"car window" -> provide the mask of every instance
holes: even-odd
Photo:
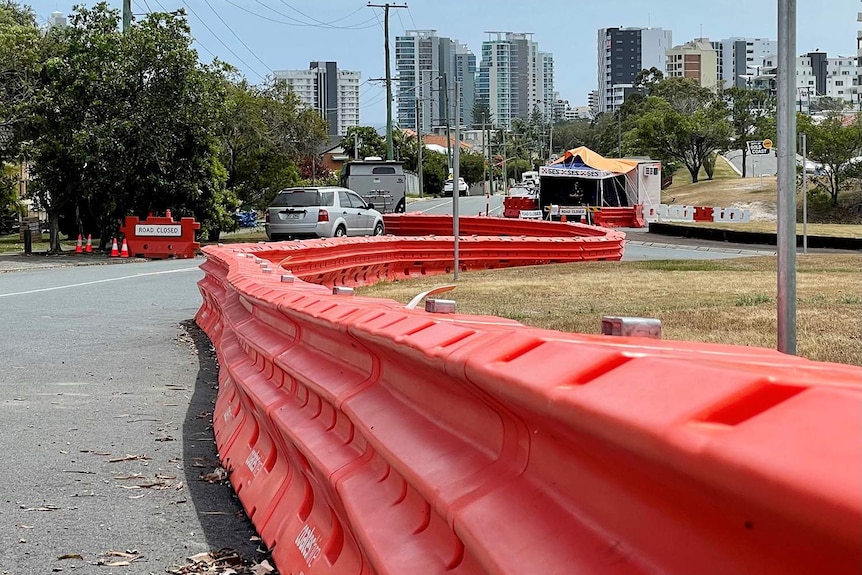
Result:
[[[321,200],[319,205],[322,206],[330,207],[334,206],[334,193],[331,191],[320,192]]]
[[[356,194],[354,193],[346,193],[351,203],[352,207],[357,208],[364,208],[366,205],[365,201]]]
[[[397,173],[394,167],[374,167],[372,170],[372,174],[377,175],[389,174],[393,175]]]
[[[274,207],[303,207],[316,206],[320,205],[320,193],[316,190],[287,190],[279,193],[273,201],[271,205]]]
[[[338,191],[339,203],[342,208],[348,207],[352,207],[349,197],[348,193],[345,191]]]

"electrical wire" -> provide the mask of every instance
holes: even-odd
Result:
[[[233,30],[217,11],[214,9],[209,0],[204,0],[207,6],[214,12],[217,17],[231,33],[254,58],[258,60],[269,72],[272,72],[271,68],[252,50],[249,47]]]
[[[418,29],[418,28],[412,14],[412,12],[408,5],[407,10],[408,16],[409,16],[412,23],[414,29]]]
[[[313,17],[305,13],[294,7],[290,4],[284,0],[279,0],[282,4],[286,6],[293,11],[299,14],[312,21],[322,25],[326,27],[342,28],[340,27],[331,26],[332,22],[324,22]]]
[[[213,31],[204,20],[200,18],[200,17],[189,4],[186,0],[182,0],[183,3],[206,29],[242,64],[250,71],[256,74],[259,78],[263,79],[267,76],[265,74],[261,74],[246,62],[238,55],[222,40],[220,36]]]
[[[365,25],[372,21],[372,18],[347,26],[335,26],[327,23],[317,24],[306,22],[298,19],[274,8],[265,3],[260,0],[255,0],[256,3],[278,15],[289,20],[291,22],[285,22],[268,17],[254,12],[236,4],[230,0],[225,1],[251,14],[267,20],[290,26],[301,27],[311,27],[329,29],[352,30],[360,30],[373,27],[373,25]]]
[[[400,14],[400,10],[395,10],[396,15],[398,18],[403,31],[406,33],[407,29],[407,27],[405,26]]]

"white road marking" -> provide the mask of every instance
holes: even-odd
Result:
[[[136,278],[176,273],[180,273],[192,271],[200,271],[200,267],[185,268],[176,270],[167,270],[163,271],[142,273],[114,278],[103,279],[80,283],[43,288],[19,292],[0,294],[0,298],[21,295],[25,295],[79,287]]]
[[[447,203],[451,203],[451,201],[447,201],[443,200],[445,201],[440,202],[429,208],[418,212],[420,214],[424,214],[430,211],[441,207],[447,204]]]

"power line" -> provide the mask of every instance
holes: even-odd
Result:
[[[328,23],[318,24],[305,22],[276,9],[259,0],[254,0],[258,4],[280,16],[287,19],[292,22],[284,22],[253,12],[240,6],[229,0],[224,0],[233,5],[251,14],[267,20],[290,26],[299,27],[311,27],[329,29],[352,30],[361,30],[374,26],[364,26],[373,20],[370,18],[361,22],[347,26],[335,26]]]
[[[406,33],[407,28],[406,28],[399,12],[396,11],[396,14],[399,20],[400,25],[401,23],[402,30]]]
[[[186,0],[182,0],[183,3],[206,29],[242,64],[249,70],[262,79],[267,75],[261,74],[246,62],[238,55],[222,40],[220,36],[213,31],[204,20],[200,18],[200,17],[189,4]]]
[[[246,43],[238,36],[221,16],[212,6],[209,0],[204,0],[207,6],[215,13],[217,17],[225,26],[231,33],[243,46],[250,53],[268,70],[272,72],[268,65],[258,57],[256,53],[250,49]]]
[[[412,12],[408,6],[407,10],[408,16],[409,16],[412,23],[414,29],[418,29],[418,28],[412,14]]]

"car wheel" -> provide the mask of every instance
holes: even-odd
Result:
[[[343,225],[339,225],[336,229],[334,233],[334,237],[342,237],[346,236],[346,230]]]
[[[380,236],[384,235],[384,226],[383,222],[377,222],[376,226],[375,226],[373,235],[376,236]]]

